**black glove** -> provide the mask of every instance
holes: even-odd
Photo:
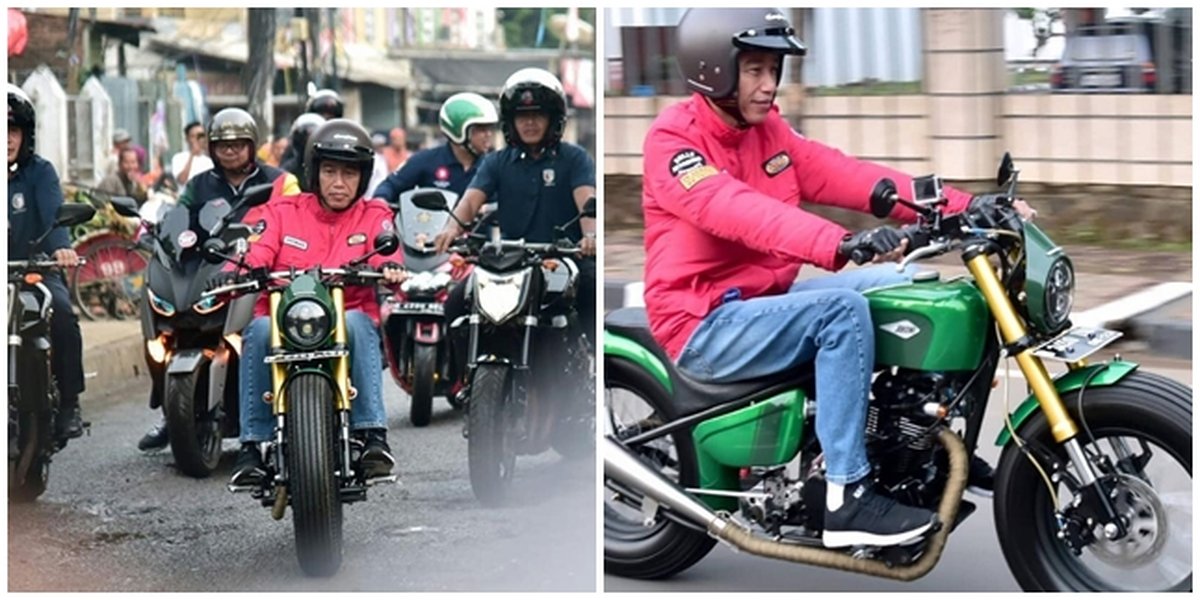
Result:
[[[889,226],[881,226],[871,229],[849,234],[843,239],[838,248],[838,254],[848,258],[857,264],[863,264],[872,260],[875,256],[888,253],[900,246],[905,236],[899,229]]]
[[[207,289],[211,290],[231,284],[237,283],[238,279],[237,273],[232,271],[222,271],[210,277],[207,283]]]
[[[1004,219],[1004,209],[1010,207],[1012,203],[1011,199],[1005,195],[995,194],[986,194],[973,197],[970,201],[966,212],[972,225],[983,228],[997,228]]]

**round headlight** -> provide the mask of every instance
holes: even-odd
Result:
[[[285,337],[293,344],[303,348],[311,348],[321,344],[328,336],[330,332],[331,319],[329,314],[321,303],[311,300],[299,300],[288,307],[283,320]]]
[[[1061,258],[1053,263],[1048,273],[1044,290],[1047,325],[1054,329],[1062,325],[1068,318],[1073,305],[1074,285],[1074,276],[1072,267],[1067,260]]]

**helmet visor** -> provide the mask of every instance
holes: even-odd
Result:
[[[792,54],[802,56],[806,54],[806,48],[800,40],[796,37],[794,27],[778,27],[776,28],[753,28],[744,30],[735,34],[732,39],[733,46],[745,50],[759,50],[787,54]]]

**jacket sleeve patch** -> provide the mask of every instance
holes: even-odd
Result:
[[[706,165],[692,169],[682,174],[679,178],[679,180],[684,189],[690,191],[696,185],[703,180],[718,174],[717,169],[710,165]]]
[[[672,176],[678,176],[686,172],[705,165],[706,161],[702,155],[697,151],[692,149],[684,149],[673,156],[670,161],[670,172]]]

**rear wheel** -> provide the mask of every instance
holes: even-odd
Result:
[[[437,350],[435,346],[413,343],[413,375],[412,392],[410,400],[410,420],[415,427],[424,427],[430,423],[431,417],[436,368]]]
[[[497,506],[503,504],[512,482],[516,456],[514,442],[510,437],[511,420],[506,401],[509,368],[498,365],[480,365],[475,369],[468,405],[468,446],[469,472],[472,489],[477,499],[486,506]]]
[[[169,375],[167,379],[164,403],[164,414],[170,434],[169,438],[172,451],[177,466],[186,475],[197,478],[208,477],[219,463],[221,455],[222,433],[215,411],[208,411],[208,365],[197,371],[185,374]]]
[[[337,451],[333,390],[328,379],[315,373],[303,373],[294,377],[287,388],[288,413],[285,444],[297,555],[302,571],[311,576],[330,577],[339,570],[342,559],[342,508],[336,475]]]
[[[1062,446],[1055,442],[1043,414],[1037,413],[1018,430],[1052,480],[1056,499],[1040,473],[1014,443],[1003,451],[996,474],[995,522],[1002,549],[1015,578],[1024,590],[1101,591],[1186,591],[1192,587],[1192,457],[1192,393],[1189,388],[1160,376],[1138,370],[1114,386],[1086,391],[1081,420],[1076,393],[1064,394],[1064,402],[1081,431],[1077,439],[1092,462],[1105,465],[1098,474],[1114,479],[1113,507],[1121,514],[1130,533],[1122,539],[1109,542],[1098,524],[1091,533],[1096,537],[1077,557],[1059,536],[1058,516],[1072,517],[1077,513],[1071,503],[1078,497],[1077,470]]]
[[[626,495],[606,479],[604,495],[604,546],[605,572],[625,577],[644,579],[666,578],[685,570],[706,556],[716,541],[704,533],[670,520],[660,513],[651,526],[645,526],[641,512],[641,494]],[[605,362],[605,396],[608,433],[621,440],[669,422],[673,417],[668,405],[666,392],[649,374],[625,361],[611,359]],[[688,488],[699,484],[694,448],[687,430],[656,439],[639,447],[639,453],[644,462],[656,466],[668,479]]]

